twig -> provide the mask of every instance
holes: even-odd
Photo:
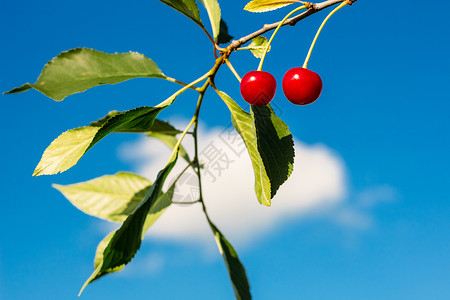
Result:
[[[312,4],[311,8],[307,11],[289,19],[285,21],[285,22],[282,26],[290,25],[291,26],[295,26],[295,24],[309,16],[314,14],[326,8],[342,2],[347,1],[348,0],[330,0],[319,3]],[[233,51],[240,47],[240,46],[245,44],[254,38],[274,29],[278,26],[280,22],[276,22],[276,23],[264,25],[262,28],[250,34],[232,42],[227,48],[228,51]],[[352,3],[356,2],[358,0],[354,0]]]

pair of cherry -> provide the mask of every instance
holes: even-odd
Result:
[[[287,71],[283,78],[282,85],[285,96],[290,102],[296,105],[306,105],[312,103],[320,96],[322,89],[322,80],[318,74],[305,68],[297,67]],[[267,72],[261,71],[249,71],[242,79],[240,86],[241,93],[245,101],[252,105],[261,106],[269,104],[275,95],[276,87],[276,81],[273,75]]]

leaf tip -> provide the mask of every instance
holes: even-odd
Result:
[[[39,170],[36,168],[33,173],[32,176],[32,177],[36,177],[42,175],[41,172],[40,168]]]
[[[28,90],[32,88],[32,85],[30,83],[26,83],[19,87],[17,87],[9,91],[3,92],[4,95],[9,94],[20,93]]]
[[[61,173],[67,170],[68,169],[62,169],[58,171],[59,170],[50,170],[45,168],[47,167],[42,167],[38,165],[31,176],[35,177],[43,175],[55,175],[59,173]]]
[[[91,283],[97,276],[100,272],[103,265],[103,262],[101,262],[94,271],[91,275],[86,281],[81,288],[78,294],[78,298],[80,296],[89,283]]]
[[[38,165],[34,171],[32,175],[34,177],[40,176],[43,175],[52,175],[57,173],[46,173],[44,169],[39,167]]]
[[[271,200],[269,200],[271,199],[267,200],[263,201],[265,200],[261,201],[261,203],[262,205],[267,207],[271,207]]]

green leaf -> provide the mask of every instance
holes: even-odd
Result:
[[[221,12],[218,1],[216,0],[199,0],[200,3],[204,6],[207,11],[210,21],[213,33],[213,37],[216,42],[218,41],[219,33],[220,35],[221,25]]]
[[[140,247],[143,234],[145,233],[145,225],[147,217],[154,207],[158,207],[157,201],[160,195],[164,183],[168,175],[176,163],[178,153],[176,150],[172,155],[164,169],[159,172],[154,183],[143,199],[134,211],[127,218],[119,229],[115,231],[113,236],[103,252],[103,259],[82,287],[80,294],[88,283],[130,262]]]
[[[180,12],[189,18],[202,27],[204,27],[203,23],[201,21],[199,11],[196,3],[195,0],[159,0],[162,2],[176,10]]]
[[[222,18],[220,21],[220,32],[216,42],[220,45],[221,44],[225,44],[229,42],[233,39],[233,36],[229,35],[228,31],[228,27],[224,20]]]
[[[298,3],[302,4],[301,3],[300,1],[294,0],[251,0],[243,9],[252,12],[265,12],[275,10],[291,4]]]
[[[137,128],[150,128],[159,112],[167,106],[161,106],[159,107],[141,107],[116,114],[110,118],[100,127],[91,126],[74,129],[65,132],[52,142],[45,151],[32,176],[56,174],[65,171],[75,165],[84,154],[98,142],[107,135],[112,132],[131,131]]]
[[[72,129],[65,132],[55,139],[45,151],[33,174],[33,176],[56,174],[64,171],[75,165],[88,149],[99,129],[96,127],[79,127],[81,128]]]
[[[210,226],[213,231],[216,241],[217,245],[222,256],[225,262],[232,284],[235,293],[236,299],[243,299],[241,300],[251,299],[250,288],[246,273],[244,267],[240,261],[238,256],[236,252],[232,246],[229,242],[225,237],[209,219],[208,221]]]
[[[147,132],[149,137],[157,138],[167,145],[167,146],[173,150],[178,140],[175,136],[183,131],[178,130],[167,122],[155,119],[154,123],[149,127],[145,127],[145,126],[141,128],[137,127],[131,129],[124,129],[117,132]],[[95,122],[91,122],[90,126],[101,126],[110,118],[117,115],[120,112],[114,111],[110,111],[108,115],[102,118]],[[180,155],[190,164],[190,159],[184,147],[180,145]]]
[[[166,77],[152,60],[136,52],[109,54],[91,49],[85,48],[78,48],[62,52],[45,66],[42,72],[34,84],[27,83],[6,93],[6,94],[22,92],[32,88],[57,101],[61,101],[67,96],[84,91],[95,86],[106,84],[114,84],[138,77],[153,77],[165,79]]]
[[[144,123],[140,124],[136,124],[133,128],[126,128],[120,129],[116,132],[136,133],[157,132],[170,135],[175,135],[183,132],[177,129],[167,122],[157,119],[155,119],[153,124]],[[121,112],[113,110],[109,112],[106,116],[96,121],[90,123],[90,127],[100,127],[104,125],[109,119],[121,113]],[[141,125],[140,127],[136,125]]]
[[[247,148],[253,167],[255,178],[255,191],[258,201],[264,205],[270,206],[271,201],[270,180],[266,173],[261,157],[259,153],[256,138],[256,134],[251,115],[238,106],[236,102],[223,92],[219,91],[219,95],[228,107],[230,111],[233,125],[241,136]]]
[[[135,174],[127,172],[120,172],[114,175],[107,175],[84,182],[63,186],[54,183],[53,187],[60,191],[75,207],[87,214],[110,221],[123,222],[134,210],[143,199],[146,194],[151,187],[152,183],[147,179]]]
[[[286,181],[292,172],[294,156],[293,138],[286,124],[274,114],[273,110],[269,106],[265,107],[252,108],[252,114],[247,113],[233,100],[225,93],[218,91],[218,93],[230,110],[233,124],[236,129],[243,139],[249,153],[253,168],[255,177],[255,192],[258,200],[262,205],[271,206],[271,200],[282,183]]]
[[[249,49],[256,58],[262,58],[262,57],[264,54],[265,48],[267,47],[268,41],[266,37],[262,36],[257,36],[259,37],[254,38],[249,46],[245,48]],[[270,45],[268,50],[269,52],[271,48]]]
[[[143,239],[147,230],[151,227],[167,208],[171,205],[175,187],[175,184],[173,184],[166,193],[161,194],[158,198],[155,203],[151,208],[149,212],[145,221],[142,237]],[[101,241],[97,247],[94,260],[94,270],[96,270],[99,265],[103,263],[103,255],[104,251],[110,242],[115,232],[111,232]],[[86,284],[93,282],[101,277],[110,273],[117,272],[123,269],[125,265],[122,265],[115,268],[107,270],[100,274],[98,273],[93,277],[88,280]]]
[[[96,270],[101,263],[102,265],[103,259],[103,253],[105,249],[110,242],[115,232],[111,232],[98,244],[95,255],[94,262],[94,270]],[[100,274],[96,273],[96,276],[92,277],[93,278],[90,277],[88,281],[87,280],[86,285],[98,279],[102,276],[107,274],[116,272],[120,271],[124,269],[125,265],[122,265],[115,268],[106,271],[100,275]]]
[[[285,123],[275,115],[274,111],[268,106],[251,106],[252,117],[256,131],[258,150],[262,159],[265,169],[271,184],[271,198],[273,198],[279,188],[289,177],[292,173],[295,153],[294,150],[294,144],[292,135]]]

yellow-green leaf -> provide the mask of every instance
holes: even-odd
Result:
[[[75,165],[84,154],[98,142],[107,135],[112,132],[131,131],[137,128],[150,128],[159,112],[167,106],[161,106],[159,107],[141,107],[120,113],[115,113],[113,117],[108,118],[100,127],[96,126],[83,127],[66,131],[53,141],[45,151],[40,161],[32,176],[45,175],[50,175],[65,171]]]
[[[266,47],[267,47],[268,41],[266,37],[262,36],[257,36],[259,37],[254,38],[249,46],[245,48],[249,49],[256,58],[262,58],[263,55]],[[268,51],[270,51],[270,45]]]
[[[55,139],[45,151],[32,176],[57,174],[57,173],[65,171],[75,165],[88,149],[94,137],[100,128],[98,127],[82,127],[70,130],[63,133],[56,139]]]
[[[53,187],[60,191],[75,207],[87,214],[110,221],[123,222],[129,214],[131,214],[137,206],[143,199],[152,184],[149,180],[133,173],[125,172],[120,172],[114,175],[106,175],[84,182],[68,185],[62,185],[54,184]]]
[[[270,11],[278,9],[294,3],[300,3],[300,1],[292,0],[251,0],[243,9],[252,12],[258,12],[258,13]]]
[[[221,16],[221,12],[218,1],[216,0],[199,0],[200,3],[204,6],[207,11],[210,21],[213,33],[213,37],[216,42],[218,42],[218,39],[220,31]]]

